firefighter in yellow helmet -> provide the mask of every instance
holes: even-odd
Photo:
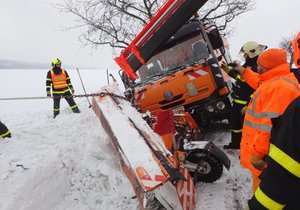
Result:
[[[61,98],[65,98],[74,113],[80,113],[80,111],[72,96],[73,93],[74,95],[74,89],[71,82],[70,78],[66,70],[61,68],[61,63],[60,59],[56,58],[55,57],[52,61],[52,69],[48,71],[47,75],[46,84],[46,88],[47,96],[51,98],[51,88],[52,86],[53,103],[54,101],[53,107],[53,111],[54,119],[60,112],[60,100]]]
[[[233,97],[233,104],[232,111],[230,117],[231,137],[231,141],[228,145],[224,145],[223,149],[239,149],[242,135],[242,130],[244,118],[244,112],[250,100],[251,95],[254,91],[248,84],[243,81],[237,71],[231,70],[231,71],[223,69],[228,72],[228,75],[235,79],[235,83],[233,86],[232,99]],[[257,72],[257,61],[258,57],[261,53],[266,47],[257,43],[253,41],[251,41],[244,44],[241,49],[240,52],[243,56],[245,60],[243,67],[250,67],[252,71]]]

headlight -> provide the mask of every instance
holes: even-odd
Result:
[[[224,102],[222,101],[220,101],[216,103],[216,107],[220,110],[223,110],[226,106]]]
[[[212,105],[208,105],[206,108],[207,111],[210,112],[214,112],[214,107]]]

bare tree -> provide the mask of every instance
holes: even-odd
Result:
[[[85,44],[95,47],[102,45],[109,45],[114,48],[125,48],[138,33],[148,20],[154,15],[157,10],[164,2],[164,0],[66,0],[68,1],[64,4],[57,5],[61,12],[70,13],[76,17],[77,24],[73,27],[83,27],[84,29],[80,37]],[[213,24],[217,25],[222,33],[230,33],[232,29],[228,25],[238,16],[255,8],[252,0],[209,0],[200,11],[200,17],[203,18]]]
[[[294,38],[294,36],[290,36],[288,37],[283,37],[280,42],[279,45],[280,48],[285,49],[286,49],[288,53],[288,57],[290,61],[290,65],[292,65],[293,61],[293,54],[292,41]]]

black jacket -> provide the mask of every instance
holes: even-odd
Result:
[[[228,75],[237,80],[236,81],[235,85],[233,85],[233,91],[232,95],[233,99],[236,99],[249,102],[251,94],[255,91],[247,84],[247,83],[240,79],[239,73],[238,75],[237,72],[233,71],[230,71]],[[257,56],[253,58],[247,58],[245,64],[244,62],[243,67],[250,67],[253,71],[257,72],[257,60],[258,56]]]
[[[285,209],[300,209],[300,136],[300,96],[291,103],[281,117],[272,120],[273,126],[271,133],[270,148],[269,154],[267,158],[267,167],[260,176],[261,179],[260,190],[270,198],[278,203],[286,205]],[[259,195],[255,195],[249,202],[250,209],[264,209],[259,201]]]

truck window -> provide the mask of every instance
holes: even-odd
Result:
[[[196,36],[179,43],[172,46],[158,53],[149,60],[146,65],[143,65],[138,71],[139,78],[137,81],[137,83],[147,81],[154,77],[162,77],[174,71],[178,70],[182,67],[193,65],[194,63],[203,61],[210,56],[208,50],[207,45],[204,41],[201,35]]]

